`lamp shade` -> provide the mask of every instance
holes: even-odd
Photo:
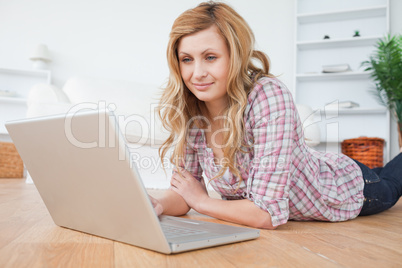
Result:
[[[30,58],[30,60],[41,60],[49,62],[51,61],[51,59],[47,46],[43,44],[39,44],[36,48],[32,54]]]

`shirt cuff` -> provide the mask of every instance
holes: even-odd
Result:
[[[273,226],[283,225],[284,224],[288,221],[289,217],[289,208],[288,199],[268,200],[266,197],[257,195],[252,195],[254,196],[253,200],[254,204],[261,208],[263,210],[268,212],[271,216],[271,221]]]

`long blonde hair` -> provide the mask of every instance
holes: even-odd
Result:
[[[243,118],[249,92],[258,79],[263,76],[269,76],[269,59],[263,52],[254,50],[254,35],[246,21],[231,7],[223,3],[210,1],[199,4],[196,8],[187,10],[178,17],[173,24],[167,49],[167,58],[170,71],[169,80],[162,94],[157,111],[164,127],[171,134],[159,149],[159,154],[162,160],[171,146],[175,144],[174,149],[169,161],[178,167],[185,167],[185,161],[184,156],[189,130],[195,125],[200,128],[206,128],[205,122],[194,119],[203,115],[201,111],[205,109],[205,102],[199,101],[196,97],[186,86],[181,77],[177,50],[179,42],[185,36],[199,32],[215,25],[229,48],[230,62],[227,87],[228,104],[223,113],[229,120],[225,120],[224,128],[231,130],[224,133],[223,138],[229,146],[223,148],[224,157],[229,160],[224,162],[223,167],[215,177],[209,180],[221,177],[228,167],[236,177],[242,180],[236,161],[236,152],[246,152],[242,147],[250,148],[245,141],[245,134]],[[257,67],[252,60],[261,62],[262,68]],[[195,120],[189,124],[190,120]]]

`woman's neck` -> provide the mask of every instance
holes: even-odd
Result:
[[[221,119],[225,119],[223,118],[218,118],[223,115],[223,113],[226,108],[228,104],[227,98],[222,100],[213,102],[205,102],[205,106],[206,110],[204,114],[210,121],[211,124],[215,122],[216,120]]]

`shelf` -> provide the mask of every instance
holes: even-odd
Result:
[[[339,140],[333,139],[327,139],[329,140],[321,139],[320,142],[322,144],[328,143],[330,144],[334,144],[341,143],[345,140],[359,138],[355,136],[346,136],[344,137],[339,137]],[[385,140],[384,147],[386,147],[387,142],[385,138],[386,137],[379,137],[377,138],[381,138]],[[362,137],[366,137],[364,136],[359,136]]]
[[[330,21],[346,20],[366,18],[384,16],[385,18],[387,11],[387,6],[377,6],[373,7],[354,9],[340,11],[328,12],[298,14],[297,19],[300,24],[309,23],[325,22]]]
[[[27,99],[26,98],[12,97],[0,97],[0,103],[17,104],[25,104],[27,103]]]
[[[307,41],[301,41],[297,42],[297,48],[300,50],[317,49],[321,49],[337,47],[344,47],[367,46],[372,46],[383,36],[371,36],[367,37],[354,37],[342,39],[331,39]]]
[[[373,115],[375,114],[384,115],[386,114],[388,110],[384,107],[374,108],[364,108],[358,107],[360,108],[344,108],[336,109],[330,108],[323,110],[325,109],[320,109],[322,113],[323,113],[327,116],[342,115],[366,115],[370,114]],[[317,110],[319,109],[315,109],[313,110]]]
[[[21,75],[37,77],[44,78],[48,78],[49,74],[50,76],[50,71],[48,70],[31,70],[17,69],[1,68],[0,66],[0,73],[14,75]]]
[[[369,72],[343,72],[341,73],[315,73],[297,74],[296,77],[298,81],[315,81],[327,80],[354,79],[367,79],[371,76]]]
[[[31,77],[35,79],[45,79],[46,83],[50,84],[51,82],[51,71],[49,70],[34,70],[18,69],[14,69],[4,68],[0,67],[0,75],[19,76]]]

